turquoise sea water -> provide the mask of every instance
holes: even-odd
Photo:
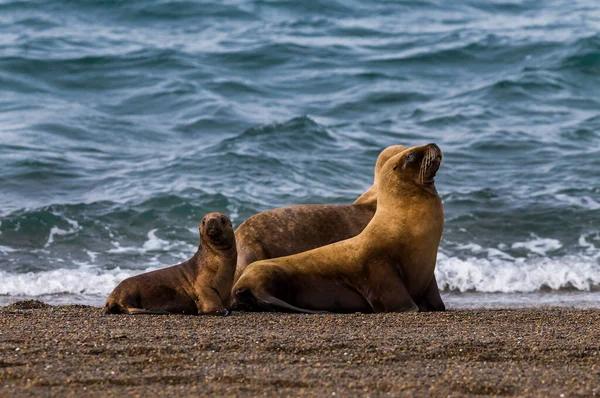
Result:
[[[82,302],[99,304],[122,278],[190,258],[198,242],[197,223],[206,212],[219,211],[230,215],[235,224],[260,211],[295,203],[350,203],[370,185],[378,151],[392,144],[417,145],[436,141],[446,155],[436,183],[445,205],[446,225],[436,272],[450,307],[557,304],[600,307],[600,4],[596,1],[309,1],[32,1],[0,0],[0,305],[22,297],[37,297],[52,302]]]

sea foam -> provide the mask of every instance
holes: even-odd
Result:
[[[0,295],[21,296],[37,296],[53,294],[103,295],[108,295],[119,282],[133,275],[154,270],[157,268],[150,268],[142,270],[126,270],[117,268],[110,270],[101,270],[93,268],[88,265],[83,265],[77,269],[67,269],[63,268],[35,273],[11,273],[0,271]]]
[[[435,273],[440,289],[446,291],[496,293],[518,293],[568,289],[580,291],[588,291],[600,288],[600,254],[595,250],[576,255],[568,255],[554,258],[542,257],[534,257],[510,259],[491,250],[487,258],[470,257],[464,258],[452,257],[442,252],[439,253]],[[0,295],[21,296],[35,296],[53,294],[101,295],[108,295],[120,281],[131,276],[161,268],[158,264],[149,268],[136,270],[116,268],[112,269],[98,269],[91,264],[81,263],[79,268],[73,269],[64,268],[34,273],[12,273],[0,271]]]
[[[540,257],[536,258],[517,258],[513,261],[502,258],[485,258],[469,257],[465,258],[449,257],[439,252],[435,275],[440,289],[464,292],[471,291],[491,293],[504,293],[533,292],[545,289],[557,290],[566,289],[573,289],[584,291],[600,288],[600,265],[597,258],[580,255],[571,255],[555,258]]]

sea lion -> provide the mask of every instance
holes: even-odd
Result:
[[[299,205],[269,210],[252,216],[239,226],[235,232],[238,255],[234,285],[249,264],[256,261],[287,256],[303,252],[353,237],[359,234],[372,219],[377,207],[377,180],[381,169],[390,158],[409,147],[401,145],[394,145],[383,150],[378,156],[375,167],[373,185],[351,205]],[[433,278],[427,292],[421,299],[418,304],[422,311],[445,311],[445,306],[441,298],[435,278]]]
[[[232,289],[234,305],[241,304],[253,309],[290,311],[307,313],[324,312],[397,312],[418,310],[417,304],[428,289],[433,278],[438,248],[443,228],[443,207],[435,187],[434,178],[442,160],[442,153],[438,146],[433,144],[409,148],[389,159],[382,168],[377,178],[377,209],[373,218],[358,236],[309,251],[289,256],[255,262],[249,265]]]
[[[358,235],[373,217],[377,206],[377,177],[380,170],[390,157],[408,148],[402,145],[394,145],[383,150],[378,156],[375,168],[375,176],[373,185],[351,205],[297,205],[269,210],[252,216],[240,225],[235,231],[238,256],[234,281],[237,281],[247,266],[254,261],[291,255],[333,243]]]
[[[237,256],[234,234],[231,221],[221,213],[210,213],[203,218],[199,226],[200,234],[200,244],[196,253],[188,260],[177,265],[125,279],[115,288],[106,300],[106,313],[140,314],[144,313],[159,314],[173,313],[192,314],[228,315],[229,313],[223,303],[228,302],[234,275]]]

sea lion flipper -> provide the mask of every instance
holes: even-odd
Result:
[[[403,280],[394,266],[387,261],[382,259],[372,260],[368,266],[370,270],[370,277],[369,286],[377,286],[377,289],[370,288],[365,292],[364,297],[376,313],[381,312],[416,312],[420,308],[415,304],[406,287]]]
[[[148,314],[157,315],[169,315],[170,313],[166,311],[162,311],[158,310],[157,311],[147,310],[139,308],[127,307],[126,310],[127,310],[127,314],[132,315]]]
[[[434,311],[445,311],[445,305],[441,297],[435,276],[434,274],[431,281],[426,290],[421,298],[418,302],[419,311],[425,312]]]
[[[274,296],[270,293],[260,287],[256,288],[246,287],[241,287],[239,288],[234,288],[234,309],[257,311],[277,311],[299,313],[318,314],[331,313],[326,311],[319,311],[300,308],[286,302]]]
[[[210,286],[204,288],[198,293],[198,298],[195,302],[198,310],[198,315],[209,315],[226,316],[230,313],[225,307],[222,302],[220,297],[215,289]]]
[[[325,311],[319,311],[300,308],[292,305],[288,303],[273,296],[267,296],[261,297],[256,299],[260,307],[270,307],[271,310],[275,309],[279,309],[286,310],[292,312],[311,314],[328,314],[331,312]]]

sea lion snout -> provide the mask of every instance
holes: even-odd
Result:
[[[431,143],[420,147],[420,156],[418,178],[419,184],[432,184],[435,176],[441,164],[442,158],[442,152],[438,145],[434,143]]]
[[[441,159],[442,157],[442,152],[438,145],[434,143],[430,143],[426,145],[427,150],[430,154],[430,157],[433,157]]]
[[[212,237],[219,235],[222,231],[222,229],[218,219],[214,218],[212,218],[207,221],[207,234]]]

